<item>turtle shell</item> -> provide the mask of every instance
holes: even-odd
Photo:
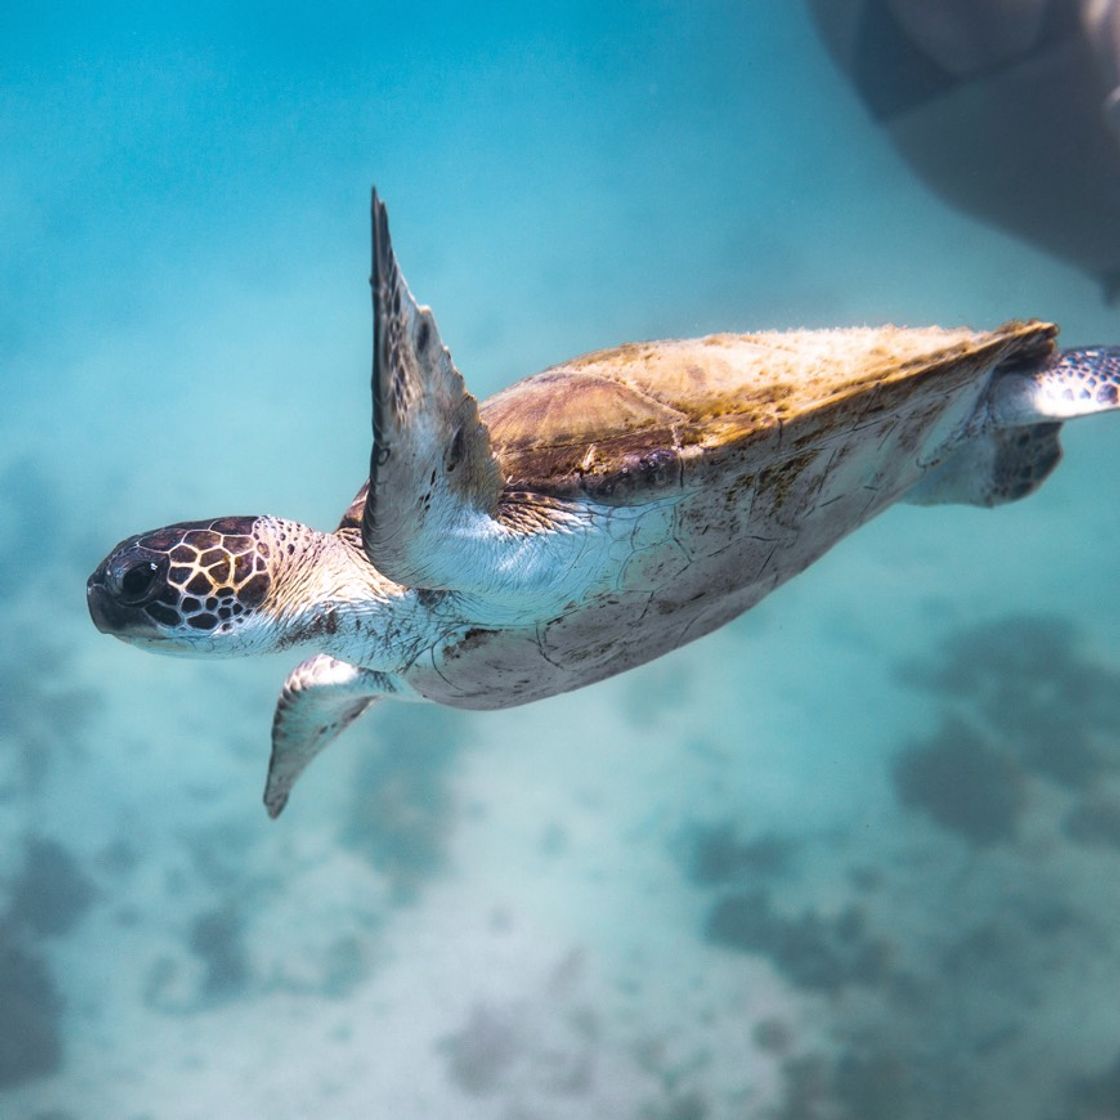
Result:
[[[1043,322],[1010,322],[988,333],[959,329],[893,327],[714,335],[695,340],[637,343],[589,354],[523,380],[491,397],[480,409],[510,490],[625,504],[650,500],[663,488],[681,485],[756,445],[762,457],[767,447],[807,448],[830,441],[858,439],[859,427],[890,412],[945,406],[947,399],[999,364],[1033,367],[1052,351],[1057,327]]]
[[[523,380],[489,398],[480,408],[510,494],[589,498],[608,504],[641,504],[672,488],[700,484],[748,455],[759,466],[831,444],[851,445],[865,428],[881,431],[884,418],[919,420],[916,412],[951,413],[946,405],[997,366],[1034,367],[1052,352],[1057,328],[1050,323],[1012,321],[986,333],[966,329],[880,327],[714,335],[698,339],[634,343],[585,355]],[[345,514],[341,525],[360,525],[365,486]],[[906,453],[906,442],[895,442],[883,454]]]

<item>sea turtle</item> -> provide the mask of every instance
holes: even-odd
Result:
[[[998,504],[1032,493],[1060,459],[1059,427],[1068,418],[1120,407],[1120,347],[1055,351],[1056,327],[1040,321],[1010,322],[993,330],[888,327],[740,334],[630,344],[576,358],[513,385],[479,406],[467,391],[428,308],[417,306],[401,275],[390,242],[386,209],[373,192],[373,444],[369,476],[333,533],[269,516],[232,517],[178,524],[133,536],[116,547],[88,580],[88,607],[98,629],[154,651],[217,656],[294,648],[315,651],[287,677],[275,711],[265,805],[275,818],[301,771],[335,736],[381,697],[422,699],[462,708],[503,708],[564,692],[637,666],[717,628],[743,612],[892,502]]]

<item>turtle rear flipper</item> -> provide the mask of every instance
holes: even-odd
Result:
[[[1062,421],[1120,408],[1120,348],[1095,347],[1069,350],[1056,354],[1038,368],[996,371],[983,407],[974,424],[975,429],[945,461],[931,470],[904,500],[912,504],[961,503],[988,507],[1023,498],[1035,491],[1059,463],[1062,454],[1059,437]]]
[[[391,245],[386,209],[375,190],[372,195],[374,348],[372,383],[373,413],[373,449],[361,528],[363,545],[372,564],[392,580],[410,587],[448,590],[473,589],[471,558],[482,559],[478,545],[493,527],[493,517],[504,483],[477,405],[441,339],[431,309],[417,306],[402,276]]]
[[[990,410],[992,423],[999,427],[1011,427],[1045,421],[1060,421],[1120,408],[1120,347],[1098,347],[1065,350],[1057,354],[1039,368],[1022,372],[1010,371],[997,375],[990,390]]]
[[[993,429],[969,439],[942,463],[931,470],[903,500],[915,505],[962,504],[991,507],[1026,497],[1037,489],[1059,463],[1062,453],[1059,438],[1061,423],[1050,422],[1008,429]]]

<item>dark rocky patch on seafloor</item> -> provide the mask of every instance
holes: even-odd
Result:
[[[6,923],[0,922],[0,1005],[4,1025],[0,1032],[0,1090],[56,1073],[62,1068],[64,1056],[61,995],[46,961],[29,943]]]
[[[250,967],[244,940],[244,922],[239,910],[234,904],[227,904],[200,912],[191,923],[188,935],[188,947],[203,965],[203,975],[199,986],[201,999],[205,1002],[233,999],[243,995],[248,983]]]
[[[1060,1120],[1118,1120],[1120,1116],[1120,1055],[1112,1064],[1096,1073],[1072,1078],[1069,1084]],[[1059,1114],[1055,1114],[1054,1120],[1059,1120]]]
[[[89,732],[101,707],[97,691],[76,678],[71,653],[42,609],[42,597],[71,582],[80,586],[81,559],[66,528],[69,522],[57,489],[32,460],[19,460],[0,469],[0,504],[6,514],[0,539],[0,590],[11,633],[20,637],[0,647],[0,806],[9,812],[43,797],[51,781],[65,767],[81,763],[89,754]],[[65,999],[52,957],[53,945],[80,932],[84,918],[102,898],[94,874],[66,844],[36,827],[27,827],[18,838],[18,845],[10,853],[9,873],[0,880],[0,1091],[59,1073],[65,1066]]]
[[[911,745],[900,754],[895,765],[894,779],[899,799],[907,807],[921,810],[940,826],[955,833],[974,846],[1015,840],[1024,803],[1024,777],[1022,768],[1012,754],[951,716],[931,737]]]
[[[745,837],[740,835],[732,821],[723,821],[713,824],[697,825],[690,829],[685,842],[686,873],[690,881],[699,886],[710,886],[754,881],[759,878],[780,877],[791,873],[798,845],[793,838],[771,832]]]
[[[63,1000],[45,952],[50,939],[71,935],[94,902],[97,891],[68,851],[59,843],[35,834],[24,837],[22,867],[8,886],[0,924],[0,1089],[59,1072],[64,1062]]]
[[[868,932],[865,911],[853,904],[831,918],[811,909],[791,917],[780,913],[766,890],[726,894],[711,908],[704,934],[710,944],[770,958],[778,972],[794,986],[812,991],[837,992],[850,984],[873,985],[883,984],[890,976],[890,943]]]
[[[1051,616],[1016,616],[966,627],[948,637],[935,659],[908,663],[900,672],[901,680],[935,695],[944,706],[947,720],[955,717],[1015,761],[1027,773],[1071,790],[1084,790],[1120,769],[1120,667],[1087,656],[1082,637],[1069,620]]]
[[[943,705],[940,726],[932,735],[907,745],[896,758],[894,781],[900,801],[976,847],[1017,840],[1023,814],[1042,798],[1065,802],[1064,835],[1087,846],[1120,847],[1120,800],[1110,787],[1120,778],[1120,667],[1087,658],[1076,630],[1067,621],[1050,617],[1016,617],[964,629],[944,642],[940,661],[906,665],[901,676],[910,683],[936,695]]]
[[[1075,631],[1065,619],[1018,617],[969,628],[947,639],[939,662],[908,665],[902,674],[908,682],[936,694],[944,706],[941,727],[929,737],[907,747],[897,758],[894,777],[900,800],[977,847],[1016,839],[1023,810],[1042,782],[1082,798],[1070,811],[1066,833],[1087,843],[1107,843],[1110,825],[1107,805],[1093,789],[1120,769],[1120,670],[1085,657]]]
[[[1075,842],[1089,846],[1120,850],[1120,799],[1115,795],[1094,795],[1090,794],[1076,803],[1070,810],[1063,823],[1065,834]]]
[[[41,836],[29,835],[24,840],[24,858],[22,871],[10,886],[6,921],[32,939],[65,935],[72,931],[96,898],[96,889],[72,855],[58,842]]]

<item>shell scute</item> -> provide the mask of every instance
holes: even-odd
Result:
[[[679,412],[643,394],[630,385],[588,371],[572,376],[570,371],[553,371],[543,373],[491,398],[485,405],[485,419],[493,441],[511,451],[532,448],[583,446],[600,438],[659,429],[669,429],[683,418]]]

